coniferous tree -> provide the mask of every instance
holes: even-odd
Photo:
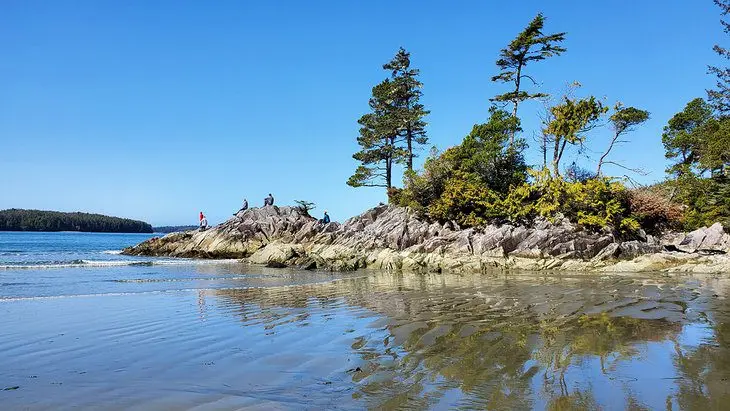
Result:
[[[405,144],[407,153],[405,159],[407,170],[412,171],[413,167],[414,150],[416,145],[425,145],[428,141],[425,130],[426,122],[422,119],[429,113],[420,102],[422,84],[418,79],[419,70],[410,67],[410,53],[401,47],[392,60],[384,65],[383,69],[391,71],[391,78],[394,88],[394,94],[393,98],[394,112],[399,129],[398,134]]]
[[[716,75],[716,89],[712,90],[707,90],[708,98],[716,110],[722,114],[730,113],[730,68],[726,67],[712,66],[708,66],[709,73]],[[730,11],[730,0],[714,0],[715,4],[720,7],[722,16],[727,15]],[[730,59],[730,50],[716,44],[713,49],[718,55],[725,59]],[[730,23],[724,20],[720,20],[725,33],[730,33]]]
[[[398,117],[394,106],[395,85],[389,78],[372,88],[372,96],[369,101],[371,112],[362,116],[358,121],[361,126],[357,140],[362,149],[352,156],[361,163],[352,176],[348,179],[347,184],[354,187],[384,187],[390,189],[392,185],[392,171],[394,163],[405,157],[406,152],[400,145]]]
[[[561,54],[567,50],[559,45],[564,41],[565,36],[564,32],[546,35],[542,33],[545,17],[540,13],[528,25],[507,47],[501,50],[500,58],[495,62],[501,71],[498,75],[492,77],[493,82],[514,83],[514,90],[498,95],[490,100],[513,104],[512,116],[517,117],[518,105],[523,101],[530,99],[544,98],[548,95],[544,93],[529,93],[524,90],[521,80],[528,79],[535,85],[537,84],[533,77],[524,73],[525,66],[530,63],[539,61]],[[514,133],[511,137],[511,143],[514,143]]]
[[[662,142],[665,148],[665,156],[669,159],[674,159],[675,163],[670,166],[666,171],[680,177],[686,174],[695,174],[694,170],[699,164],[702,149],[703,141],[707,140],[707,125],[712,119],[712,107],[701,98],[696,98],[688,103],[683,110],[672,117],[664,128],[662,136]]]

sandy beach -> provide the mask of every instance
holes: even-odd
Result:
[[[277,409],[447,408],[540,409],[548,407],[596,406],[621,410],[634,401],[652,409],[670,403],[680,406],[721,403],[729,397],[725,320],[730,312],[725,297],[729,281],[710,278],[657,279],[648,277],[605,277],[496,274],[475,276],[368,273],[309,285],[140,292],[128,294],[7,299],[0,301],[0,351],[0,400],[6,409]]]

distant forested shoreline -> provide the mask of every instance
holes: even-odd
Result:
[[[152,226],[145,222],[136,220],[79,212],[65,212],[18,209],[0,210],[0,231],[27,231],[46,232],[67,231],[90,232],[126,233],[153,233]]]

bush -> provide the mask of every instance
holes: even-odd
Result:
[[[584,181],[569,182],[562,179],[552,177],[547,170],[532,172],[533,181],[512,190],[503,203],[502,207],[509,220],[516,222],[530,221],[539,216],[552,220],[560,214],[576,223],[592,229],[598,229],[608,226],[614,227],[624,232],[632,232],[638,230],[639,226],[638,222],[630,216],[628,204],[628,191],[621,183],[605,178],[595,178]]]
[[[432,218],[443,221],[456,221],[460,226],[468,227],[486,225],[492,220],[502,218],[504,214],[501,206],[501,201],[498,195],[482,184],[476,176],[458,172],[447,181],[446,188],[440,197],[428,207],[428,213]]]
[[[684,218],[684,207],[681,205],[672,201],[667,192],[659,187],[651,187],[639,189],[629,191],[629,203],[631,213],[641,226],[651,233],[655,234],[667,229],[677,229],[682,227]]]

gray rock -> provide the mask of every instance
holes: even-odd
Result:
[[[303,269],[354,270],[364,268],[434,272],[445,270],[465,272],[499,268],[512,269],[619,270],[667,270],[701,272],[714,272],[728,266],[725,256],[712,256],[715,260],[698,260],[700,252],[723,253],[730,249],[730,238],[719,224],[687,234],[671,233],[656,239],[646,236],[639,240],[620,242],[611,229],[592,232],[570,223],[566,219],[542,220],[532,226],[495,225],[461,230],[452,221],[444,224],[422,220],[408,208],[379,206],[341,223],[322,224],[295,207],[270,206],[245,210],[229,220],[208,230],[174,233],[147,241],[124,250],[124,254],[139,255],[208,258],[246,258],[251,263],[281,267],[299,267]],[[683,251],[683,253],[661,253],[662,247]]]
[[[726,252],[727,244],[726,239],[727,235],[723,232],[725,231],[721,223],[716,223],[709,227],[703,230],[705,234],[704,238],[697,249],[698,251],[715,252]]]

